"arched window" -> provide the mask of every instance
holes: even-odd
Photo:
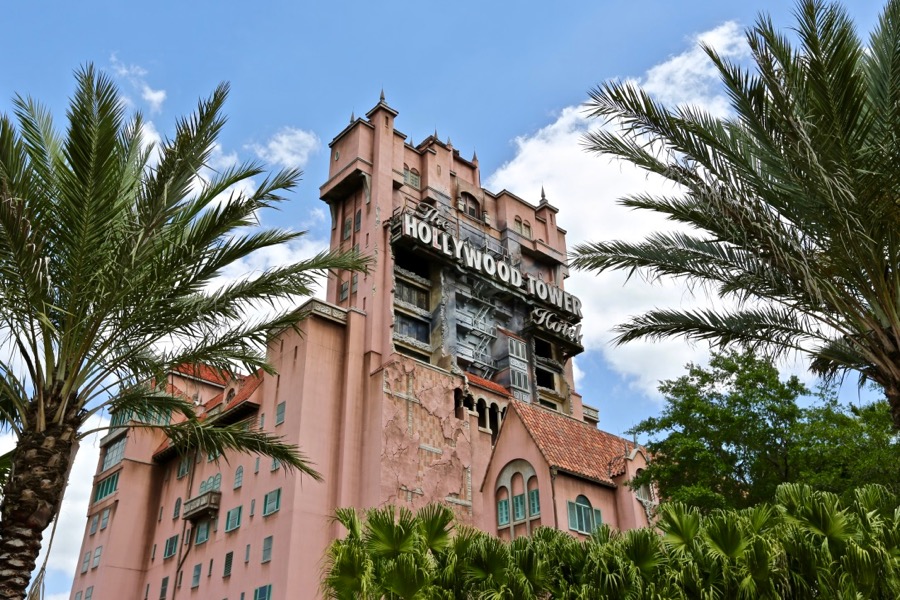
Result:
[[[404,164],[403,176],[404,180],[404,184],[408,185],[416,189],[419,189],[421,184],[421,180],[419,172],[415,169],[410,169],[408,165]]]
[[[221,473],[217,473],[213,479],[213,482],[211,488],[213,490],[219,490],[221,487],[221,482],[222,478]]]
[[[602,524],[602,518],[600,509],[593,509],[589,500],[584,495],[579,495],[574,502],[567,501],[568,513],[569,529],[585,534],[589,534]]]
[[[497,526],[505,540],[508,533],[509,539],[520,535],[529,535],[533,529],[539,525],[540,512],[538,482],[536,473],[532,465],[524,459],[513,459],[499,472],[495,485],[495,497],[497,505]],[[509,531],[504,534],[502,530],[508,527]]]
[[[638,488],[635,492],[636,497],[643,502],[650,502],[653,500],[652,495],[652,491],[649,485],[645,483]],[[639,476],[643,473],[643,469],[639,469],[636,471],[636,475]]]
[[[203,494],[208,490],[207,486],[207,482],[205,480],[200,482],[199,490],[199,494]]]
[[[173,515],[173,519],[177,519],[180,515],[181,506],[182,502],[181,497],[177,498],[175,502]]]
[[[235,471],[233,489],[237,489],[241,488],[243,479],[243,467],[239,465]]]
[[[514,220],[514,231],[519,234],[522,234],[523,230],[523,223],[521,218],[517,216]]]
[[[531,225],[528,221],[524,221],[523,225],[522,226],[522,235],[528,238],[532,238],[532,229]]]
[[[477,402],[478,424],[479,428],[484,429],[488,429],[488,411],[486,403],[484,399],[480,398]]]
[[[460,197],[460,204],[459,208],[468,215],[473,218],[480,220],[481,218],[481,213],[478,201],[470,193],[463,192]]]

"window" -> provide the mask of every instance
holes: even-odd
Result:
[[[539,489],[533,489],[528,492],[529,502],[529,516],[536,516],[540,514],[540,508]]]
[[[94,535],[98,529],[99,519],[99,514],[94,514],[91,519],[90,524],[89,534]]]
[[[536,368],[535,370],[537,385],[546,389],[555,390],[555,378],[553,372],[540,368]]]
[[[514,220],[514,231],[519,234],[522,234],[522,227],[523,223],[521,218],[517,216]]]
[[[126,440],[124,436],[106,448],[102,465],[101,472],[106,470],[117,464],[123,460]]]
[[[110,508],[107,508],[102,511],[101,515],[100,526],[100,530],[104,530],[108,526],[110,515]]]
[[[93,556],[93,560],[91,566],[92,569],[97,568],[99,565],[102,553],[102,546],[98,546],[95,550]]]
[[[478,201],[470,193],[462,192],[460,199],[460,208],[469,216],[476,219],[481,219],[481,214]]]
[[[502,526],[509,524],[509,499],[504,499],[497,502],[497,513],[498,525]]]
[[[525,494],[520,494],[513,497],[513,517],[516,521],[525,519]]]
[[[361,227],[361,209],[358,209],[355,214],[354,221],[354,231],[356,232],[360,231]]]
[[[180,515],[182,501],[180,497],[175,500],[173,515],[173,519],[177,519]]]
[[[527,360],[526,347],[525,343],[519,340],[513,338],[509,338],[508,341],[509,352],[510,356],[523,360]]]
[[[276,413],[275,422],[276,426],[282,424],[285,419],[285,413],[286,403],[281,401],[276,407]]]
[[[588,499],[582,495],[579,495],[575,502],[567,501],[569,528],[580,533],[589,534],[602,524],[601,510],[593,509]]]
[[[192,575],[191,587],[195,588],[199,587],[202,570],[202,564],[198,563],[194,567]]]
[[[430,343],[430,326],[427,322],[402,314],[396,314],[396,330],[399,335],[411,338],[426,344]]]
[[[86,588],[84,596],[84,600],[92,600],[93,594],[93,586],[88,586],[90,587]]]
[[[281,488],[275,490],[266,494],[264,500],[263,516],[267,516],[280,510]]]
[[[177,478],[180,479],[187,475],[190,471],[191,463],[189,457],[183,457],[180,461],[177,474]]]
[[[643,502],[651,502],[653,498],[652,497],[652,491],[649,485],[645,483],[635,490],[635,494],[638,499]],[[639,476],[643,473],[643,469],[639,469],[636,471],[636,475]]]
[[[234,530],[240,527],[241,523],[241,519],[242,507],[240,506],[228,511],[226,518],[225,533],[229,532]]]
[[[396,283],[395,298],[412,305],[425,310],[429,310],[429,292],[419,287],[398,279]]]
[[[532,239],[532,229],[530,224],[527,220],[523,223],[522,230],[522,235],[530,239],[531,237]]]
[[[196,526],[195,544],[201,544],[206,542],[209,538],[209,528],[210,524],[209,521],[203,521]]]
[[[408,185],[414,188],[419,189],[421,184],[421,179],[420,175],[417,170],[413,169],[409,169],[408,166],[404,165],[403,178],[404,176],[404,184]]]
[[[118,480],[119,476],[119,472],[117,472],[98,482],[94,497],[94,502],[97,502],[113,494],[117,489]]]
[[[214,559],[211,558],[209,563],[208,572],[208,577],[211,577],[213,569],[214,563]]]
[[[132,420],[132,415],[131,411],[125,410],[117,410],[111,414],[110,427],[119,427],[124,425]]]
[[[343,301],[347,299],[349,295],[349,285],[350,285],[349,281],[345,281],[341,283],[339,301]]]
[[[226,552],[224,564],[223,577],[229,577],[231,574],[233,562],[233,554],[235,554],[231,551],[227,553]]]
[[[91,555],[91,551],[89,549],[84,555],[82,563],[80,572],[83,573],[87,572],[90,564]]]
[[[350,238],[351,234],[352,226],[352,221],[353,223],[352,217],[347,217],[344,222],[343,229],[342,240],[346,240]]]
[[[254,595],[254,600],[271,600],[272,596],[272,588],[271,584],[270,584],[256,588]]]
[[[251,546],[250,544],[247,544],[245,550],[245,563],[249,563],[250,558]]]
[[[153,544],[152,546],[151,553],[151,561],[155,560],[155,556],[157,548],[157,544]]]
[[[160,600],[164,600],[166,599],[169,581],[169,577],[167,576],[162,578],[160,590],[160,597],[159,595]]]
[[[260,458],[258,457],[256,457],[255,462],[255,468],[254,473],[258,473],[259,472],[260,462]]]
[[[356,273],[352,275],[351,282],[351,293],[357,293],[358,289],[358,273],[357,275]]]
[[[207,458],[207,462],[211,462],[215,461],[218,457],[219,456],[219,452],[214,450],[214,451],[208,453]]]
[[[189,527],[185,530],[184,539],[184,545],[186,546],[190,544],[192,531],[190,527]]]
[[[262,553],[262,558],[261,562],[266,563],[271,561],[272,556],[273,536],[268,536],[263,540]]]
[[[163,558],[167,559],[175,555],[177,549],[178,543],[178,534],[168,537],[165,543]]]
[[[75,594],[74,599],[75,600],[82,600],[82,591],[79,591]]]
[[[514,387],[523,390],[528,390],[528,377],[526,372],[516,369],[510,368],[510,380],[512,387]]]
[[[238,489],[242,487],[243,477],[243,466],[238,466],[235,471],[233,489]]]

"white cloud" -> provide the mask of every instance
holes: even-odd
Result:
[[[269,163],[273,163],[288,168],[302,168],[306,165],[311,154],[317,150],[321,144],[316,133],[286,126],[269,139],[264,145],[254,144],[249,145],[248,148],[254,151],[258,157]]]
[[[165,90],[155,90],[145,83],[141,84],[141,95],[144,101],[146,101],[150,106],[151,112],[156,113],[160,112],[162,105],[165,100],[167,95]]]
[[[701,43],[713,47],[721,56],[736,60],[749,56],[749,49],[741,29],[736,22],[729,21],[709,31],[700,34],[692,38],[690,49],[651,68],[641,82],[643,88],[668,104],[688,104],[702,106],[714,115],[723,116],[729,111],[727,98],[719,91],[716,68],[700,45]]]
[[[155,166],[159,163],[161,149],[162,139],[161,135],[152,121],[144,121],[141,133],[141,146],[145,151],[152,147],[151,153],[149,159],[150,166]]]
[[[494,190],[506,188],[535,202],[543,185],[550,202],[559,208],[559,225],[568,231],[567,240],[570,250],[576,244],[593,240],[640,240],[652,231],[671,230],[673,226],[657,214],[627,210],[615,201],[634,192],[673,192],[671,185],[630,165],[584,152],[582,134],[598,124],[586,118],[582,107],[564,108],[555,121],[531,135],[516,138],[516,156],[488,178],[487,187]],[[614,370],[632,382],[637,389],[655,398],[658,380],[680,376],[687,362],[706,362],[707,348],[688,344],[679,338],[660,342],[640,341],[617,347],[612,346],[615,325],[655,307],[689,307],[707,303],[704,296],[694,297],[681,286],[670,281],[649,283],[634,278],[626,283],[626,273],[614,272],[599,275],[573,271],[566,283],[567,289],[581,298],[584,303],[583,333],[586,349],[599,351]],[[638,82],[666,104],[689,102],[720,115],[727,109],[727,101],[716,86],[716,77],[704,52],[695,46],[699,39],[711,44],[724,55],[740,59],[746,50],[737,24],[727,23],[694,38],[690,49],[652,68]]]
[[[110,57],[110,63],[111,69],[115,76],[128,82],[133,89],[140,94],[141,98],[149,107],[151,113],[157,113],[161,111],[163,103],[168,95],[164,89],[154,89],[147,83],[146,78],[149,72],[144,68],[137,65],[130,65],[123,63],[114,52]],[[125,96],[125,100],[130,104],[134,104],[130,97]]]

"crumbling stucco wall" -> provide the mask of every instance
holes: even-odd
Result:
[[[461,522],[474,525],[473,514],[481,509],[481,494],[479,490],[491,451],[491,436],[477,429],[477,419],[466,412],[461,420],[455,414],[454,393],[465,385],[462,376],[427,366],[406,357],[399,357],[383,368],[383,389],[385,397],[382,419],[383,437],[381,464],[381,495],[383,503],[409,506],[413,510],[435,501],[443,502],[454,508]]]

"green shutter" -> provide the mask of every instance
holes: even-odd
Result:
[[[571,501],[567,501],[568,519],[569,529],[573,530],[578,531],[578,514],[577,505]]]
[[[539,490],[536,489],[529,491],[529,512],[530,516],[536,516],[540,514],[540,509]]]
[[[601,526],[603,522],[602,519],[602,514],[600,509],[593,509],[593,516],[594,520],[593,529],[595,529]]]
[[[509,499],[499,500],[497,504],[498,524],[501,526],[509,524]]]
[[[517,521],[525,519],[525,494],[520,494],[513,497],[513,518]]]

